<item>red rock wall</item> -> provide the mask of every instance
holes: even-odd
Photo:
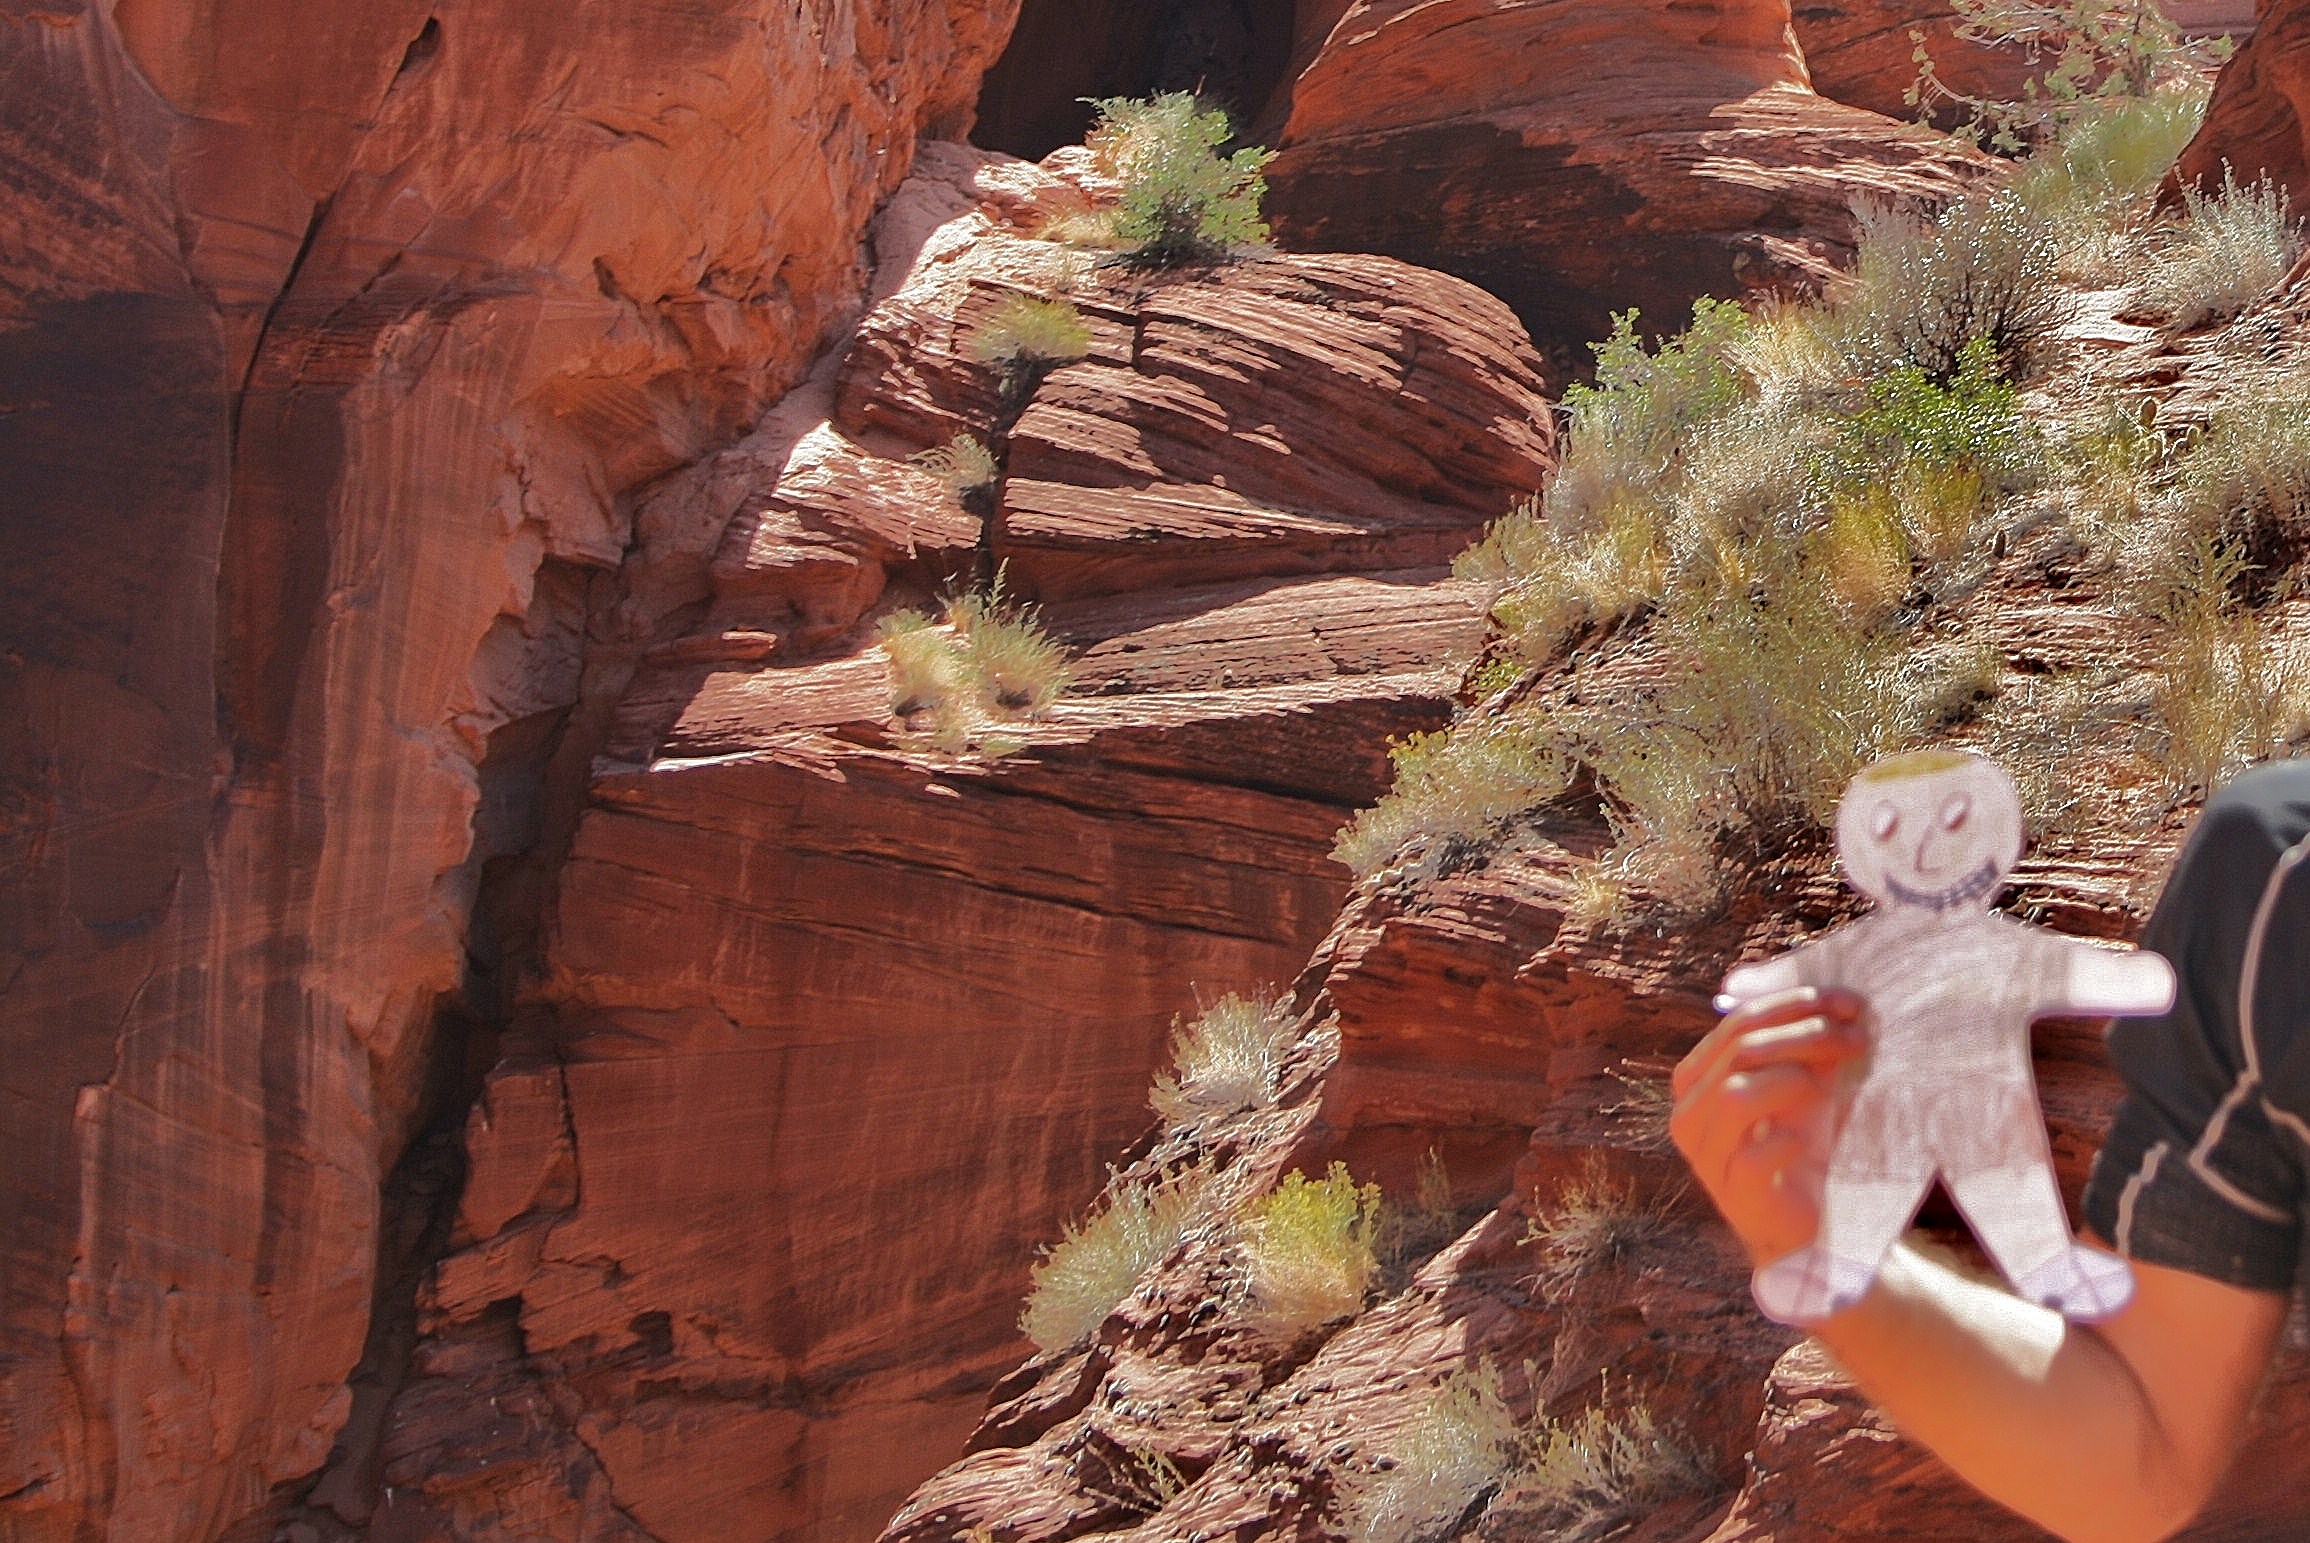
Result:
[[[1299,79],[1269,178],[1276,239],[1293,249],[1381,251],[1467,277],[1511,302],[1539,340],[1569,363],[1585,363],[1585,343],[1607,332],[1609,312],[1637,305],[1654,327],[1680,327],[1695,295],[1817,286],[1850,254],[1854,197],[1946,197],[1979,172],[1980,160],[1914,130],[1813,94],[1786,1],[1516,0],[1504,3],[1355,0]]]
[[[587,572],[618,564],[630,539],[625,491],[741,428],[857,303],[860,234],[925,128],[956,132],[1009,19],[1007,5],[681,0],[644,9],[377,1],[322,7],[181,0],[1,5],[0,455],[11,471],[0,542],[1,1007],[9,1046],[0,1091],[0,1531],[13,1538],[209,1539],[321,1462],[350,1405],[345,1383],[370,1314],[379,1182],[417,1119],[436,1000],[460,987],[467,918],[497,813],[476,814],[493,735],[511,723],[546,741],[573,699]]]
[[[451,1253],[428,1290],[416,1381],[393,1410],[373,1543],[649,1535],[671,1543],[871,1537],[910,1488],[959,1450],[999,1372],[1016,1361],[1029,1264],[1151,1122],[1145,1097],[1173,1018],[1220,993],[1285,982],[1335,915],[1347,877],[1327,856],[1338,826],[1385,785],[1387,740],[1440,723],[1480,615],[1442,560],[1547,473],[1552,439],[1535,357],[1503,306],[1458,282],[1378,258],[1274,259],[1157,279],[1080,270],[1061,249],[992,227],[1020,190],[1056,191],[1032,169],[937,147],[886,215],[879,250],[921,249],[910,280],[865,320],[853,344],[747,442],[652,495],[649,523],[718,529],[710,607],[636,675],[564,876],[546,980],[467,1126],[472,1169]],[[1077,654],[1078,687],[1007,756],[939,754],[892,717],[888,667],[866,619],[971,571],[981,541]],[[969,341],[1002,296],[1067,281],[1094,330],[1093,349],[1008,411]],[[985,528],[905,457],[967,430],[1004,449],[1008,471]]]
[[[2169,195],[2186,185],[2217,192],[2226,174],[2245,184],[2267,177],[2290,192],[2292,212],[2299,218],[2310,209],[2310,5],[2300,0],[2268,0],[2260,8],[2255,31],[2219,76],[2202,127],[2183,152],[2168,183]]]

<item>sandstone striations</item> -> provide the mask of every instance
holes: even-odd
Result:
[[[0,983],[10,1047],[0,1084],[0,1531],[17,1538],[209,1539],[319,1467],[353,1406],[347,1385],[371,1311],[380,1181],[422,1115],[436,1009],[494,949],[467,926],[486,869],[539,839],[538,778],[575,699],[586,606],[631,540],[626,492],[745,427],[858,304],[860,236],[926,127],[955,133],[1010,20],[1002,0],[912,6],[688,0],[641,10],[380,4],[64,3],[0,6],[0,131],[11,167],[0,230],[0,437],[11,486],[0,534],[0,840]]]
[[[1457,281],[1380,258],[1273,258],[1164,276],[1095,269],[999,226],[1071,194],[1031,168],[933,146],[885,226],[954,213],[819,381],[820,420],[780,416],[748,443],[651,495],[644,523],[720,532],[692,628],[646,658],[623,704],[560,885],[547,980],[533,995],[467,1129],[472,1170],[452,1252],[429,1289],[415,1383],[393,1412],[375,1539],[589,1537],[845,1539],[872,1533],[912,1486],[960,1447],[994,1378],[1016,1361],[1027,1265],[1147,1124],[1146,1091],[1172,1018],[1219,993],[1287,980],[1335,915],[1346,879],[1326,854],[1345,815],[1384,786],[1387,740],[1441,722],[1480,609],[1443,560],[1548,472],[1552,444],[1535,356],[1504,306]],[[870,621],[997,573],[1074,652],[1075,690],[1042,717],[985,726],[1010,752],[937,750],[924,716],[895,718],[891,666]],[[1058,288],[1090,323],[1086,352],[1021,393],[972,347],[1006,298]],[[969,433],[998,450],[1004,474],[974,513],[912,457]]]
[[[1917,118],[1920,104],[1909,99],[1919,82],[1918,47],[1926,49],[1937,79],[1951,91],[1987,101],[2016,101],[2052,61],[2033,57],[2022,47],[1993,47],[1960,36],[1952,6],[1927,0],[1793,0],[1792,13],[1796,35],[1814,89],[1830,99],[1896,118]],[[1934,120],[1953,129],[1969,115],[1957,104],[1939,104]]]
[[[2289,191],[2292,210],[2300,216],[2310,195],[2310,7],[2297,0],[2268,0],[2258,8],[2254,32],[2219,77],[2202,126],[2177,163],[2168,186],[2190,185],[2217,192],[2226,174],[2245,184],[2267,177]]]
[[[1815,288],[1853,251],[1852,201],[1859,196],[1946,198],[1980,173],[1982,160],[1932,134],[1823,98],[1812,91],[1785,0],[1724,0],[1668,7],[1545,0],[1500,4],[1412,4],[1405,0],[1356,0],[1293,87],[1292,104],[1269,175],[1277,240],[1298,250],[1379,250],[1467,277],[1511,302],[1543,344],[1571,350],[1608,330],[1607,313],[1635,305],[1658,326],[1679,324],[1695,295]]]

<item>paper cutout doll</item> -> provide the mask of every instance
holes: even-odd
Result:
[[[1926,750],[1880,760],[1855,775],[1839,809],[1835,840],[1847,882],[1878,902],[1872,913],[1779,957],[1731,971],[1718,1007],[1801,985],[1850,988],[1870,1001],[1874,1044],[1829,1151],[1820,1227],[1814,1244],[1756,1269],[1752,1291],[1767,1316],[1797,1326],[1811,1325],[1861,1298],[1938,1175],[1983,1247],[2021,1295],[2083,1321],[2107,1317],[2131,1298],[2133,1277],[2122,1259],[2077,1245],[2063,1211],[2032,1075],[2028,1025],[2047,1015],[2150,1015],[2168,1010],[2175,994],[2172,969],[2154,953],[2113,950],[2037,928],[1987,909],[2023,847],[2022,814],[2012,782],[1995,763],[1964,751]]]

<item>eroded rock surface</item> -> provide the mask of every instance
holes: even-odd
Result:
[[[2218,192],[2226,174],[2242,184],[2268,178],[2288,191],[2292,210],[2298,218],[2310,203],[2310,5],[2298,0],[2269,0],[2258,8],[2253,34],[2219,75],[2201,129],[2184,150],[2169,180],[2169,190],[2187,184],[2209,192]]]
[[[566,1537],[629,1525],[672,1543],[742,1536],[837,1540],[871,1534],[915,1483],[959,1449],[993,1380],[1016,1359],[1028,1265],[1151,1121],[1144,1101],[1172,1019],[1219,994],[1288,980],[1334,917],[1347,880],[1327,852],[1345,816],[1384,787],[1388,739],[1439,724],[1482,623],[1477,593],[1447,577],[1444,559],[1546,475],[1553,447],[1536,357],[1504,306],[1458,281],[1379,258],[1270,258],[1164,276],[1095,269],[1000,227],[1070,194],[1034,169],[937,148],[896,207],[956,210],[818,383],[819,421],[787,418],[651,497],[646,523],[722,530],[690,632],[652,652],[625,698],[561,883],[550,968],[467,1130],[473,1168],[453,1250],[426,1296],[428,1335],[388,1438],[377,1539]],[[872,618],[994,573],[1074,651],[1076,687],[1043,717],[996,726],[1012,753],[942,753],[895,706]],[[1093,330],[1089,352],[1016,399],[970,345],[1003,299],[1066,287]],[[1007,475],[977,513],[908,457],[969,432],[1002,452]]]
[[[8,515],[0,521],[1,994],[9,1033],[0,1116],[0,1529],[13,1538],[210,1539],[322,1464],[353,1406],[346,1384],[370,1318],[380,1182],[422,1116],[437,1009],[495,949],[467,928],[485,867],[538,842],[538,778],[578,694],[578,644],[595,590],[631,541],[626,492],[742,429],[858,306],[861,234],[926,128],[955,132],[1010,19],[1003,0],[915,5],[689,0],[644,9],[378,4],[58,3],[0,5],[0,135],[12,172],[0,194],[0,456],[9,467]]]
[[[1934,0],[1794,0],[1791,9],[1797,38],[1815,91],[1834,100],[1897,119],[1916,119],[1922,105],[1941,126],[1955,128],[1971,115],[1962,104],[1910,99],[1920,82],[1919,45],[1925,47],[1937,78],[1949,91],[1987,101],[2021,101],[2028,83],[2052,66],[2052,57],[2032,58],[2024,47],[1991,47],[1958,35],[1954,7]]]
[[[1511,302],[1542,343],[1568,351],[1608,330],[1608,312],[1636,306],[1659,327],[1679,325],[1695,295],[1815,287],[1852,253],[1855,197],[1946,199],[1980,171],[1982,161],[1939,137],[1821,97],[1811,89],[1786,0],[1724,0],[1672,6],[1567,0],[1423,4],[1405,0],[1356,0],[1294,85],[1290,115],[1268,174],[1277,240],[1297,250],[1379,250],[1465,276]]]

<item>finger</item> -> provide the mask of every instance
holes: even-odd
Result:
[[[1699,1173],[1715,1171],[1730,1150],[1786,1130],[1811,1130],[1829,1097],[1825,1084],[1804,1066],[1784,1064],[1730,1074],[1708,1096],[1693,1099],[1671,1116],[1671,1133]],[[1680,1129],[1678,1115],[1685,1116]]]
[[[1809,1165],[1802,1141],[1792,1134],[1746,1144],[1728,1156],[1721,1175],[1723,1187],[1719,1204],[1734,1229],[1758,1261],[1775,1258],[1814,1242],[1820,1223],[1820,1182],[1817,1170]]]
[[[1823,1015],[1757,1029],[1741,1036],[1722,1059],[1728,1070],[1737,1071],[1777,1064],[1801,1063],[1817,1071],[1829,1071],[1868,1050],[1869,1040],[1865,1027],[1857,1018]]]
[[[1746,1037],[1763,1031],[1819,1019],[1835,1023],[1858,1023],[1866,1010],[1863,1001],[1849,992],[1800,987],[1745,1003],[1726,1017],[1681,1060],[1671,1077],[1672,1092],[1680,1096],[1705,1079]]]

